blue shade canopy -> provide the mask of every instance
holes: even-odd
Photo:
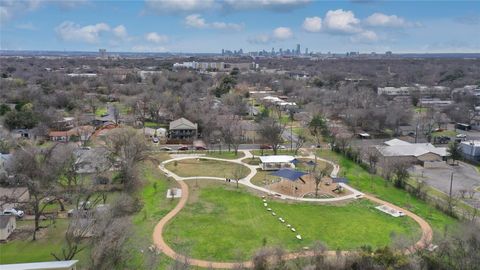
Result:
[[[301,161],[295,158],[296,159],[294,159],[291,161],[290,162],[295,165],[296,165],[301,162]]]
[[[311,160],[306,163],[306,164],[310,166],[315,166],[315,162]]]
[[[339,177],[337,178],[332,178],[332,182],[335,183],[343,183],[347,184],[349,182],[347,178],[343,178]]]
[[[290,169],[281,169],[277,171],[270,174],[276,176],[277,176],[293,181],[299,180],[298,179],[302,176],[307,174],[307,173]]]

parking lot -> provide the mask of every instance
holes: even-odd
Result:
[[[458,166],[452,166],[446,165],[445,168],[424,168],[420,166],[415,166],[411,168],[411,174],[417,177],[417,179],[425,181],[429,185],[434,187],[448,194],[450,189],[450,178],[453,171],[453,176],[452,195],[459,195],[461,190],[473,190],[480,187],[480,173],[474,166],[461,162],[460,161]],[[474,196],[473,200],[465,200],[471,204],[479,208],[480,208],[480,192],[477,191]],[[468,192],[466,196],[468,198]]]

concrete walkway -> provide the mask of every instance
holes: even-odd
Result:
[[[268,194],[276,194],[269,190],[252,184],[250,181],[255,175],[259,166],[250,165],[243,162],[244,159],[251,158],[252,154],[247,150],[243,150],[245,156],[238,159],[225,159],[208,157],[195,155],[178,157],[162,162],[158,167],[169,176],[174,178],[179,184],[182,191],[182,196],[176,207],[160,220],[154,229],[153,236],[153,241],[156,247],[167,256],[178,261],[188,262],[189,265],[206,268],[227,269],[233,269],[240,265],[251,268],[253,265],[252,261],[239,262],[220,262],[201,260],[190,258],[176,252],[167,244],[163,238],[163,232],[166,225],[181,211],[188,201],[189,192],[188,185],[183,181],[195,179],[209,179],[225,181],[225,178],[204,176],[192,177],[181,177],[173,173],[165,168],[165,164],[176,160],[193,159],[200,158],[230,162],[243,165],[250,169],[250,173],[244,178],[239,181],[240,184]],[[431,243],[433,234],[432,229],[428,223],[416,214],[370,195],[362,193],[343,183],[343,186],[353,192],[353,194],[336,198],[319,199],[311,198],[298,198],[285,195],[275,196],[278,198],[298,201],[315,202],[336,202],[344,200],[358,199],[363,197],[378,204],[383,204],[403,212],[418,223],[422,231],[422,235],[419,241],[415,244],[407,249],[406,252],[412,252],[418,249],[425,248]],[[290,253],[285,255],[285,259],[293,259],[303,257],[314,256],[313,251],[303,251],[305,252]],[[328,160],[322,159],[317,157],[317,159],[328,163],[334,167],[331,176],[334,177],[338,174],[339,166]],[[326,251],[327,255],[335,256],[337,251]],[[311,156],[301,158],[316,158]]]

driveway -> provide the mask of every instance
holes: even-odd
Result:
[[[411,169],[411,173],[424,181],[429,185],[435,187],[449,195],[451,173],[453,172],[453,177],[452,194],[459,195],[459,190],[471,190],[480,187],[480,173],[474,166],[461,162],[460,161],[458,166],[447,166],[444,168],[424,168],[420,166],[415,166]],[[480,209],[480,192],[476,192],[474,196],[474,200],[465,200],[474,205]],[[466,196],[468,197],[468,192]]]

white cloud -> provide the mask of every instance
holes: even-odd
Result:
[[[11,13],[9,9],[3,6],[0,6],[0,23],[4,23],[9,20],[10,20],[11,16]]]
[[[92,25],[81,26],[70,21],[65,21],[55,28],[56,33],[62,40],[67,41],[79,41],[89,43],[94,43],[98,42],[99,36],[104,32],[110,31],[109,25],[105,23],[100,23]]]
[[[185,24],[190,27],[197,28],[206,28],[207,26],[205,19],[202,18],[201,15],[197,14],[190,14],[192,15],[188,15],[185,19]]]
[[[316,17],[316,16],[314,17],[306,17],[303,23],[302,27],[305,31],[310,32],[319,32],[322,28],[322,20],[320,17]]]
[[[165,35],[161,35],[155,32],[150,32],[145,35],[145,39],[150,42],[159,44],[160,43],[164,43],[168,41],[168,37]]]
[[[412,24],[407,22],[404,18],[399,17],[396,15],[388,15],[381,13],[373,13],[373,14],[366,18],[365,20],[365,24],[371,26],[392,27],[402,27],[409,26]]]
[[[29,22],[30,23],[23,23],[15,25],[15,28],[23,30],[36,30],[36,28],[33,24]]]
[[[215,6],[214,0],[146,0],[147,11],[151,10],[158,13],[170,13],[181,12],[179,13],[202,11],[207,10]]]
[[[291,29],[287,27],[279,27],[273,30],[273,37],[278,40],[285,40],[289,39],[293,37],[293,33]]]
[[[288,11],[294,8],[303,6],[311,2],[311,0],[225,0],[223,3],[225,9],[236,10],[259,9],[268,9],[280,11]]]
[[[376,33],[370,30],[365,30],[361,32],[352,36],[351,39],[352,42],[363,43],[369,43],[377,41],[379,39]]]
[[[205,29],[210,28],[208,29],[229,30],[234,30],[238,31],[244,28],[243,24],[228,23],[222,22],[216,22],[208,23],[201,15],[197,14],[192,14],[187,16],[186,16],[184,21],[187,26],[189,27],[201,29]]]
[[[118,25],[117,27],[113,28],[113,32],[114,36],[115,36],[120,39],[124,40],[128,38],[128,35],[126,27],[123,25]]]
[[[21,13],[32,11],[37,9],[40,4],[40,0],[3,0],[1,1],[0,2],[0,23],[5,23],[13,18],[17,15]]]
[[[278,27],[273,30],[271,34],[260,34],[256,36],[247,39],[248,42],[254,44],[265,44],[278,41],[282,41],[287,40],[293,37],[293,33],[291,29],[287,27]]]
[[[167,50],[168,49],[162,46],[149,46],[141,45],[137,45],[132,47],[132,51],[139,52],[166,52]]]
[[[345,34],[349,34],[363,32],[359,25],[360,24],[360,20],[356,18],[352,11],[344,11],[342,8],[337,10],[331,10],[327,12],[323,22],[324,27],[330,32],[332,33]]]
[[[247,40],[249,43],[256,44],[266,44],[271,42],[271,37],[269,35],[265,34],[261,34],[250,38]]]

